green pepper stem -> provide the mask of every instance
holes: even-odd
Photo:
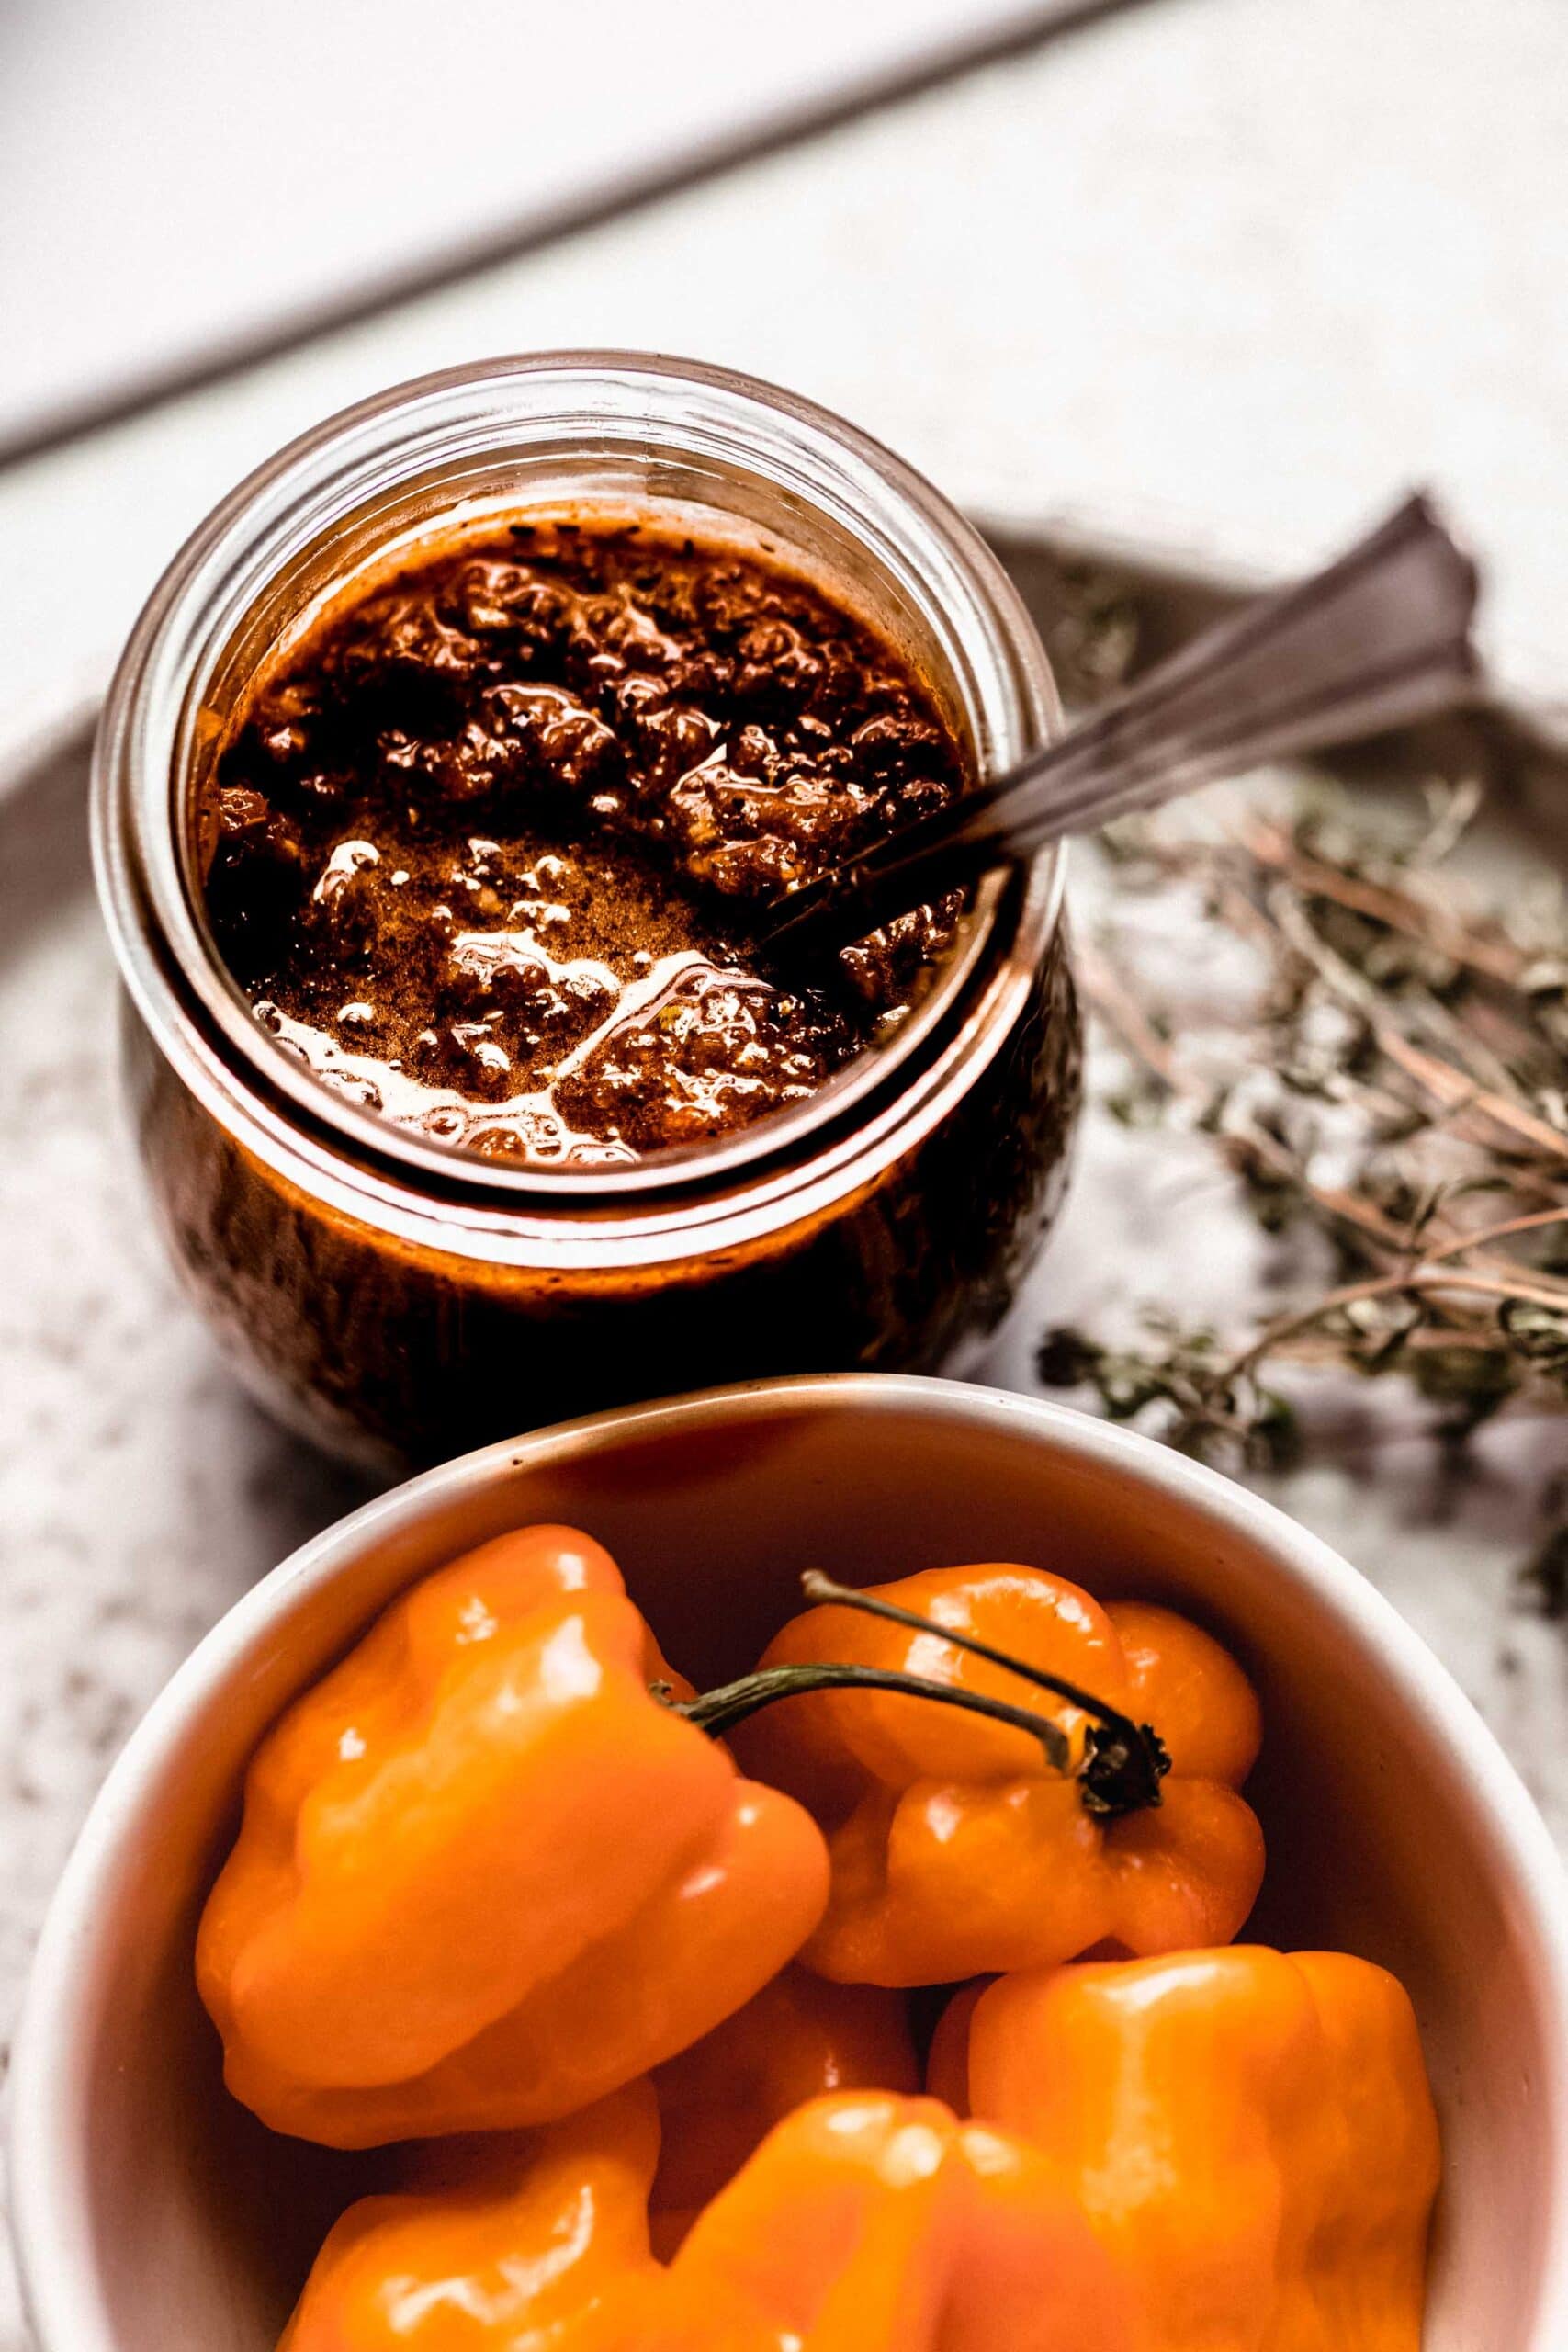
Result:
[[[983,1693],[973,1692],[908,1672],[840,1663],[790,1665],[761,1669],[690,1701],[670,1702],[694,1725],[719,1736],[761,1709],[788,1697],[834,1690],[867,1690],[925,1698],[980,1714],[1023,1732],[1039,1740],[1053,1769],[1065,1772],[1070,1764],[1070,1747],[1061,1727],[1048,1718]],[[654,1685],[655,1695],[662,1696],[668,1686]]]
[[[800,1580],[806,1596],[816,1602],[849,1608],[942,1640],[1049,1691],[1096,1719],[1098,1728],[1089,1735],[1080,1777],[1086,1808],[1096,1813],[1119,1813],[1160,1804],[1159,1781],[1169,1769],[1169,1756],[1153,1725],[1138,1725],[1132,1718],[1072,1681],[996,1647],[965,1632],[944,1625],[874,1595],[838,1583],[819,1571],[807,1570]]]

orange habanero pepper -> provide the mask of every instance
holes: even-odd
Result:
[[[205,1907],[197,1947],[199,1991],[223,2038],[229,2088],[273,2128],[341,2147],[547,2121],[590,2104],[694,2041],[755,1994],[795,1952],[823,1910],[829,1873],[820,1832],[790,1797],[740,1778],[728,1751],[649,1689],[672,1680],[609,1555],[573,1530],[540,1525],[496,1539],[429,1577],[392,1603],[352,1653],[282,1717],[252,1760],[239,1838]]]
[[[969,2111],[1030,2143],[1088,2215],[1136,2295],[1138,2352],[1419,2352],[1427,2238],[1440,2168],[1438,2134],[1414,2013],[1402,1985],[1382,1969],[1348,1955],[1236,1946],[1126,1963],[1085,1963],[1008,1977],[960,1996],[937,2030],[931,2080]]]
[[[446,2185],[419,2196],[370,2199],[344,2216],[321,2250],[284,2342],[284,2352],[1134,2352],[1125,2291],[1080,2211],[1061,2195],[1041,2157],[1009,2135],[959,2121],[936,2100],[852,2092],[812,2101],[783,2121],[701,2217],[667,2269],[650,2261],[637,2206],[651,2171],[652,2101],[635,2085],[586,2115],[476,2153],[471,2182],[448,2160]]]
[[[1259,1888],[1264,1858],[1260,1827],[1239,1792],[1261,1741],[1258,1702],[1241,1670],[1216,1641],[1168,1609],[1128,1600],[1101,1605],[1066,1579],[1025,1566],[983,1565],[929,1571],[858,1593],[809,1576],[805,1589],[827,1603],[793,1619],[767,1649],[755,1679],[830,1659],[907,1674],[985,1699],[1018,1698],[1022,1679],[1050,1739],[892,1692],[827,1690],[795,1698],[739,1729],[734,1744],[747,1769],[799,1797],[828,1828],[833,1883],[826,1916],[800,1958],[827,1977],[887,1985],[931,1984],[1061,1962],[1104,1944],[1139,1955],[1226,1940],[1241,1928]]]
[[[667,2257],[681,2242],[699,2211],[731,2179],[774,2125],[807,2100],[837,2090],[873,2089],[908,2096],[921,2088],[921,2077],[903,1995],[874,1986],[838,1984],[791,1965],[741,2008],[691,2048],[653,2070],[663,2142],[651,2201],[653,2244]]]
[[[937,2100],[852,2093],[812,2101],[780,2124],[728,2188],[700,2216],[650,2308],[651,2325],[628,2340],[640,2352],[1134,2352],[1127,2290],[1078,2208],[1060,2192],[1047,2166],[1014,2136],[960,2121]]]
[[[409,2187],[400,2193],[367,2198],[349,2208],[328,2234],[279,2346],[279,2352],[610,2352],[615,2317],[637,2290],[645,2296],[663,2279],[648,2249],[647,2199],[658,2155],[660,2127],[652,2087],[641,2079],[569,2118],[527,2133],[502,2133],[434,2143],[404,2157]]]

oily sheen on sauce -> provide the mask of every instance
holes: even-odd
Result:
[[[390,582],[338,606],[259,684],[231,729],[197,811],[209,917],[221,955],[261,1021],[329,1084],[389,1119],[486,1153],[561,1165],[614,1162],[725,1135],[804,1097],[902,1020],[951,942],[960,900],[913,910],[798,986],[766,973],[748,956],[748,917],[910,815],[943,805],[964,786],[964,757],[924,682],[868,627],[762,555],[660,537],[635,525],[525,524],[424,557]]]

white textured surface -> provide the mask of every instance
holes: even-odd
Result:
[[[15,741],[94,692],[139,600],[177,538],[240,471],[329,408],[413,370],[503,348],[592,341],[664,345],[794,381],[880,430],[961,495],[1004,509],[1081,515],[1237,560],[1280,565],[1319,549],[1413,474],[1439,481],[1496,555],[1503,632],[1568,664],[1568,446],[1562,266],[1568,245],[1568,10],[1560,0],[1169,1],[506,270],[0,482],[0,738]],[[249,1580],[351,1499],[353,1489],[263,1424],[236,1395],[152,1257],[112,1104],[110,968],[85,880],[79,763],[69,760],[0,807],[0,1545],[4,1550],[1,2000],[12,2002],[41,1906],[77,1822],[123,1734],[194,1639]],[[1499,1730],[1561,1836],[1568,1838],[1568,1655],[1559,1631],[1508,1612],[1508,1584],[1546,1474],[1564,1462],[1562,1426],[1498,1430],[1482,1443],[1477,1476],[1451,1488],[1428,1446],[1379,1414],[1347,1430],[1337,1460],[1288,1481],[1280,1498],[1366,1568],[1433,1642]],[[1110,1284],[1235,1317],[1253,1274],[1251,1238],[1195,1150],[1159,1158],[1106,1121],[1092,1126],[1067,1224],[991,1368],[1021,1380],[1036,1328],[1091,1303]],[[1210,1216],[1174,1262],[1162,1237],[1195,1203]],[[0,2290],[0,2346],[20,2341]]]
[[[12,337],[0,385],[0,435],[41,426],[61,403],[76,410],[231,344],[347,306],[451,254],[668,170],[673,164],[955,50],[973,51],[1024,13],[988,0],[792,0],[788,43],[766,37],[751,12],[715,0],[650,9],[643,0],[580,0],[569,8],[518,6],[515,0],[276,0],[257,10],[182,0],[127,8],[119,0],[13,0],[0,15],[0,306]]]
[[[0,694],[0,749],[96,692],[147,587],[185,533],[241,473],[332,409],[417,371],[508,349],[621,343],[731,363],[797,386],[877,431],[969,503],[1088,521],[1239,563],[1280,568],[1325,551],[1413,478],[1439,483],[1494,560],[1494,621],[1511,662],[1562,695],[1568,670],[1568,353],[1562,260],[1568,247],[1568,13],[1562,0],[1160,0],[733,176],[478,278],[0,481],[0,627],[10,653]]]

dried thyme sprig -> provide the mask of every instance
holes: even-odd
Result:
[[[1111,1348],[1077,1331],[1052,1331],[1040,1349],[1040,1374],[1049,1385],[1090,1385],[1114,1417],[1149,1422],[1175,1442],[1204,1453],[1234,1449],[1254,1463],[1280,1461],[1298,1436],[1290,1406],[1259,1374],[1287,1361],[1407,1378],[1436,1408],[1443,1433],[1460,1438],[1506,1407],[1568,1407],[1568,928],[1561,902],[1513,915],[1473,904],[1444,866],[1482,801],[1469,784],[1432,792],[1427,824],[1411,837],[1371,831],[1343,794],[1314,793],[1283,823],[1247,811],[1218,827],[1179,817],[1117,828],[1106,842],[1119,910],[1084,962],[1085,992],[1134,1067],[1108,1106],[1132,1125],[1175,1116],[1213,1140],[1270,1234],[1312,1230],[1329,1242],[1337,1276],[1226,1347],[1213,1332],[1147,1317],[1142,1344]],[[1259,958],[1258,1000],[1221,1050],[1195,1051],[1182,1008],[1152,1002],[1120,920],[1142,891],[1176,883],[1197,894],[1209,923],[1241,937]]]

